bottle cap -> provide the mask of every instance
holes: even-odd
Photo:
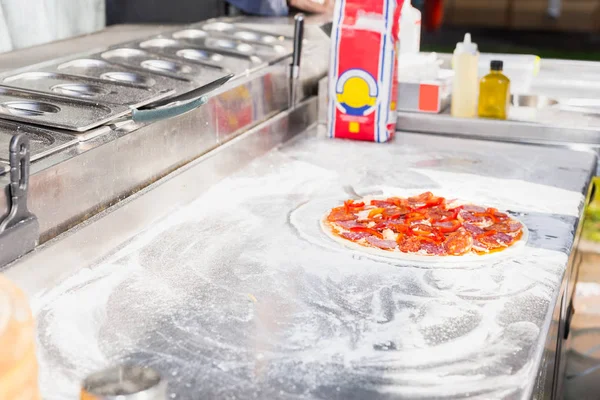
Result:
[[[490,69],[493,71],[502,71],[503,69],[503,61],[499,60],[492,60],[490,64]]]
[[[471,41],[471,37],[470,33],[466,33],[463,42],[458,42],[456,47],[456,51],[459,52],[465,52],[473,54],[477,53],[478,49],[478,48],[477,44]]]

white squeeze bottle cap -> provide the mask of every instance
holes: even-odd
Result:
[[[476,54],[478,50],[477,44],[471,41],[471,37],[470,33],[466,33],[463,42],[458,42],[456,47],[455,52],[461,53],[465,53]]]

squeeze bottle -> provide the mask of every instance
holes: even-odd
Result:
[[[477,44],[472,42],[470,34],[466,33],[463,42],[458,42],[454,52],[453,57],[454,80],[452,90],[451,115],[455,117],[472,118],[476,116],[477,110],[478,86],[478,62],[479,54]]]
[[[404,0],[401,11],[400,22],[400,47],[399,54],[414,54],[420,52],[421,24],[422,20],[420,11],[411,5],[411,0]]]

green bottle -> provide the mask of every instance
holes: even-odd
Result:
[[[502,73],[503,69],[503,62],[498,60],[493,60],[490,66],[490,73],[482,78],[480,81],[479,95],[478,112],[479,117],[498,119],[506,119],[510,100],[510,80]]]

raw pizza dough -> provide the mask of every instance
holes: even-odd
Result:
[[[528,229],[523,222],[509,214],[510,219],[520,223],[522,227],[522,233],[520,238],[510,246],[502,250],[489,253],[481,254],[469,253],[457,256],[451,255],[433,255],[401,252],[399,249],[387,250],[360,244],[342,237],[338,234],[334,233],[333,228],[327,218],[332,210],[328,209],[320,221],[320,226],[323,232],[331,239],[347,248],[363,253],[400,260],[415,262],[438,263],[479,262],[511,257],[520,252],[525,246],[529,237]],[[393,196],[368,196],[355,202],[365,202],[365,204],[369,204],[371,200],[383,200]],[[475,205],[471,202],[456,200],[452,200],[453,206],[464,205]]]

